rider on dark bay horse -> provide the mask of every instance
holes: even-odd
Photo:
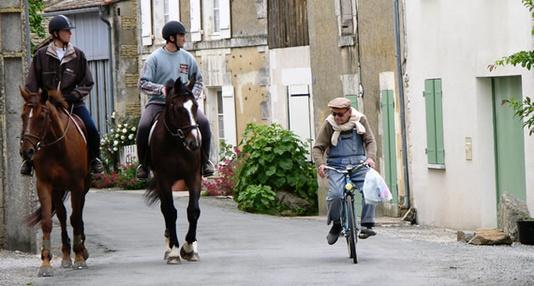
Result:
[[[139,89],[150,97],[139,123],[137,136],[136,140],[139,160],[141,164],[138,168],[137,173],[137,179],[147,179],[149,174],[149,164],[148,160],[149,152],[148,139],[152,123],[157,114],[163,111],[165,107],[165,84],[170,80],[175,81],[179,78],[185,83],[195,80],[195,84],[192,90],[194,96],[198,100],[202,92],[203,84],[202,76],[195,59],[191,54],[183,49],[185,38],[186,30],[182,23],[175,21],[170,21],[163,26],[162,35],[166,42],[165,46],[154,51],[145,62],[139,84]],[[213,164],[209,161],[211,133],[209,123],[204,114],[199,110],[197,114],[199,128],[202,135],[202,176],[212,176],[214,172]]]
[[[30,70],[27,77],[25,87],[31,92],[36,92],[40,90],[45,93],[49,90],[54,90],[59,89],[68,103],[72,108],[72,112],[80,117],[84,123],[88,134],[88,149],[91,173],[100,173],[104,170],[103,165],[100,159],[100,135],[83,100],[89,93],[94,84],[87,62],[85,55],[81,50],[73,46],[70,42],[72,26],[68,18],[62,15],[59,15],[52,18],[48,28],[53,40],[48,45],[44,46],[37,50],[33,59]],[[20,170],[22,175],[31,176],[33,172],[32,162],[23,154],[24,160]]]

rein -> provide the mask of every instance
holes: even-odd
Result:
[[[163,123],[165,127],[167,132],[173,137],[178,138],[179,140],[182,144],[187,150],[192,151],[186,143],[185,140],[185,134],[189,131],[193,129],[198,129],[198,125],[192,125],[184,127],[178,128],[177,127],[176,132],[173,132],[166,122],[166,119],[164,115],[163,117]]]

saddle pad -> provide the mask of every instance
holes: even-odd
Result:
[[[66,113],[72,120],[73,121],[76,128],[82,137],[85,143],[87,144],[87,134],[85,126],[82,119],[78,116],[75,114],[71,114],[66,110],[64,110]]]
[[[158,121],[157,118],[152,125],[148,138],[148,146],[150,146],[150,143],[153,132]]]

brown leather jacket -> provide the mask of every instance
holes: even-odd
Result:
[[[26,80],[26,88],[33,92],[37,92],[40,88],[44,91],[56,89],[59,87],[66,100],[72,104],[82,104],[84,99],[89,93],[94,84],[90,70],[84,53],[70,43],[61,62],[58,58],[53,42],[48,45],[37,50],[34,57],[28,74]]]

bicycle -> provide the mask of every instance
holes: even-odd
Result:
[[[326,166],[325,169],[329,169],[344,175],[344,185],[341,223],[342,223],[343,233],[347,241],[349,256],[353,261],[353,263],[357,264],[357,258],[356,247],[359,228],[358,229],[357,218],[355,214],[356,209],[354,204],[355,194],[358,191],[354,182],[350,179],[353,173],[363,167],[369,168],[368,164],[364,162],[355,166],[351,165],[347,165],[344,169],[337,169],[330,166]]]

